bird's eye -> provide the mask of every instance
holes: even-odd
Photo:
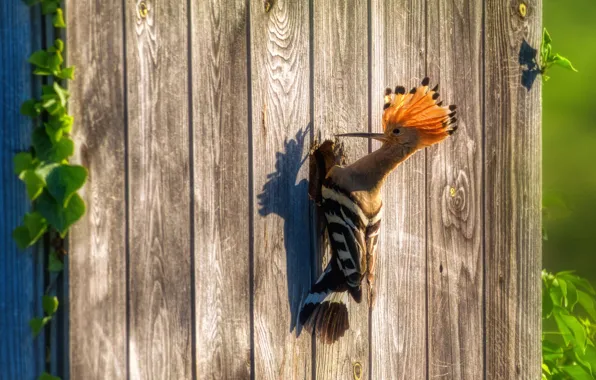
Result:
[[[394,128],[396,129],[393,129],[392,133],[395,135],[399,135],[400,133],[401,132],[399,128]]]

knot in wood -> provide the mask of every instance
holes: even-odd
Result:
[[[270,11],[273,4],[273,0],[264,0],[264,9],[267,14]]]
[[[524,2],[520,3],[518,9],[520,14],[522,18],[525,18],[527,14],[527,6]]]
[[[354,362],[353,365],[353,376],[354,380],[361,380],[362,378],[363,371],[362,370],[362,366],[360,362]]]
[[[149,9],[146,2],[145,1],[141,1],[138,5],[138,12],[139,16],[141,19],[145,19],[148,15],[149,11]]]
[[[453,184],[444,187],[442,198],[442,217],[444,225],[448,227],[451,226],[461,230],[466,237],[471,237],[473,226],[468,221],[472,222],[472,213],[470,196],[472,192],[470,181],[465,171],[460,170]]]

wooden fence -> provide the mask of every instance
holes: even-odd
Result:
[[[90,179],[83,192],[89,211],[71,232],[69,262],[69,376],[73,379],[494,379],[539,379],[540,373],[541,163],[540,77],[536,82],[531,48],[539,48],[541,36],[541,0],[357,0],[351,1],[229,0],[107,0],[88,2],[71,0],[66,3],[68,62],[77,66],[77,77],[71,87],[78,161],[90,168]],[[391,175],[384,189],[385,209],[379,249],[376,307],[370,312],[365,303],[350,305],[350,331],[334,345],[319,344],[295,322],[302,300],[321,268],[313,206],[307,196],[307,155],[312,142],[341,132],[379,130],[384,87],[416,84],[426,75],[440,84],[442,98],[458,105],[459,131],[446,142],[416,154]],[[378,148],[363,141],[346,141],[351,160]],[[24,259],[25,271],[34,272],[30,257]],[[32,346],[22,332],[20,342]]]

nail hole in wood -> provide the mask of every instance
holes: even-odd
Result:
[[[440,274],[441,272],[442,274],[443,270],[442,262],[439,267]]]

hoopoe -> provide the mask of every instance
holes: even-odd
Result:
[[[388,175],[401,163],[418,150],[441,141],[456,131],[455,105],[443,106],[439,101],[438,86],[428,89],[429,78],[424,78],[420,86],[413,88],[408,94],[402,86],[385,90],[384,109],[382,119],[383,133],[346,133],[337,136],[361,137],[382,141],[380,148],[347,166],[339,165],[332,141],[327,140],[311,154],[311,181],[308,194],[318,205],[325,216],[327,232],[332,252],[331,258],[325,270],[311,289],[302,307],[299,319],[308,331],[315,332],[323,342],[332,343],[341,337],[350,326],[347,307],[348,293],[359,304],[362,299],[362,284],[366,276],[369,289],[369,307],[374,305],[375,258],[382,212],[381,188]]]

